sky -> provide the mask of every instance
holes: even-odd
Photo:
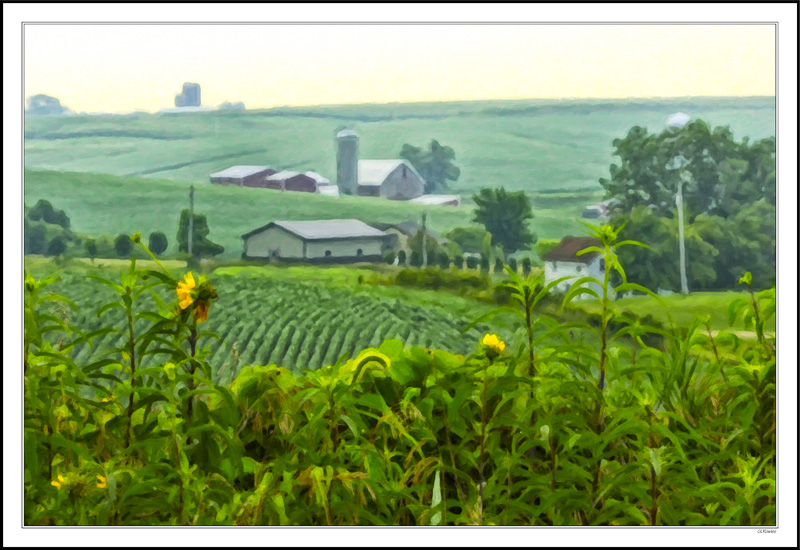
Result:
[[[200,83],[203,105],[214,107],[225,101],[242,101],[249,109],[282,106],[435,101],[558,98],[618,98],[775,95],[775,26],[769,25],[241,25],[37,25],[25,25],[25,97],[42,93],[60,98],[62,104],[76,112],[109,112],[154,111],[172,107],[184,81]]]

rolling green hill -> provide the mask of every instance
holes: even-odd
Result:
[[[335,179],[335,130],[345,126],[359,131],[361,158],[396,158],[403,144],[424,145],[433,138],[454,148],[463,174],[452,190],[467,193],[484,186],[498,186],[529,191],[596,189],[598,178],[605,175],[611,162],[612,140],[625,134],[631,126],[640,125],[655,129],[662,127],[669,115],[680,110],[715,125],[729,125],[737,138],[757,139],[775,135],[775,98],[691,98],[674,100],[512,101],[398,104],[289,108],[232,113],[218,112],[28,118],[25,127],[25,166],[29,168],[112,174],[122,176],[149,176],[165,179],[208,183],[208,174],[235,164],[264,164],[287,169],[312,170]]]

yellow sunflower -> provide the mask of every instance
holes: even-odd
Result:
[[[51,481],[51,485],[57,488],[57,489],[61,489],[61,488],[66,482],[65,478],[61,475],[59,474],[57,477],[57,481],[55,480]]]
[[[196,287],[196,283],[191,272],[188,272],[185,276],[183,281],[178,282],[176,291],[179,299],[179,305],[181,309],[186,309],[191,306],[194,301],[193,292]]]
[[[505,349],[505,343],[499,339],[496,334],[486,334],[481,341],[481,344],[488,350],[498,355],[502,353]]]

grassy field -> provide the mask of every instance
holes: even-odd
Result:
[[[728,291],[726,292],[697,292],[686,295],[675,294],[661,297],[668,307],[673,320],[677,326],[688,326],[697,317],[708,314],[712,328],[718,330],[742,330],[741,319],[732,328],[728,322],[728,306],[734,299],[749,296],[744,292]],[[652,298],[645,296],[625,298],[614,301],[614,307],[618,312],[627,310],[639,316],[651,315],[658,321],[666,323],[668,319],[667,311]],[[600,312],[600,305],[589,302],[580,302],[580,307],[590,312],[596,313]],[[774,317],[765,329],[771,331],[776,330]]]
[[[472,206],[431,208],[403,202],[361,197],[342,196],[338,198],[306,193],[282,193],[278,191],[230,186],[216,186],[206,182],[196,186],[195,209],[207,216],[211,239],[225,247],[222,258],[234,259],[241,257],[242,247],[241,235],[276,219],[307,220],[313,219],[354,218],[367,222],[399,223],[411,219],[419,221],[423,210],[429,210],[428,225],[433,231],[443,232],[453,227],[471,224]],[[95,236],[142,232],[145,236],[154,231],[164,231],[169,241],[168,253],[178,252],[175,240],[181,208],[188,208],[188,183],[148,178],[137,178],[96,174],[25,170],[25,202],[31,206],[41,198],[49,199],[56,208],[65,210],[71,221],[73,230]],[[580,234],[581,226],[574,221],[580,217],[583,203],[598,193],[583,193],[568,197],[561,195],[533,197],[535,217],[530,226],[540,238],[556,238],[568,233]]]
[[[91,116],[28,118],[25,125],[25,167],[65,171],[108,173],[121,176],[145,176],[198,183],[208,181],[208,174],[235,164],[264,164],[287,169],[312,170],[335,179],[335,131],[345,125],[360,133],[361,158],[396,158],[403,144],[425,145],[433,138],[454,148],[463,174],[452,190],[467,193],[484,186],[499,186],[526,191],[596,189],[598,178],[606,175],[611,160],[612,140],[623,135],[635,124],[657,131],[662,128],[669,115],[680,110],[715,125],[729,125],[737,138],[757,139],[775,135],[774,98],[697,98],[676,100],[542,101],[511,101],[372,105],[274,109],[240,113],[142,114],[123,116]]]

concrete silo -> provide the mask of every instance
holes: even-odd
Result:
[[[357,194],[358,186],[358,177],[359,137],[357,133],[351,130],[342,130],[336,135],[337,145],[337,182],[340,192],[353,195]]]

